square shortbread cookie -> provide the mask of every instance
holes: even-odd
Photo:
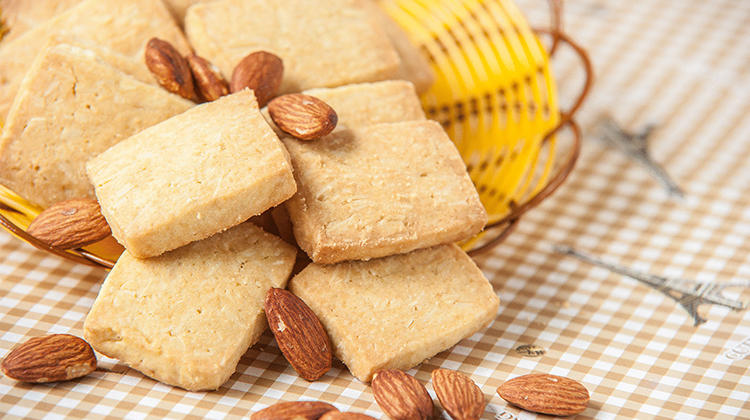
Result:
[[[499,300],[490,284],[469,257],[456,245],[444,245],[369,261],[348,262],[332,265],[310,265],[290,281],[289,289],[304,301],[316,314],[324,326],[332,341],[335,356],[345,363],[353,375],[363,381],[370,381],[374,373],[381,369],[393,368],[407,370],[475,333],[493,320],[499,305]]]
[[[365,260],[466,239],[479,232],[487,222],[487,215],[457,150],[440,125],[432,120],[378,124],[335,132],[311,143],[288,137],[282,139],[291,157],[299,190],[287,204],[297,242],[313,261],[325,264],[348,260]]]
[[[9,30],[7,34],[2,38],[4,42],[14,39],[29,30],[64,12],[83,0],[0,0],[0,16]]]
[[[61,44],[65,44],[94,52],[99,58],[108,64],[126,74],[142,82],[156,86],[160,86],[151,72],[144,64],[144,58],[124,55],[104,46],[72,36],[66,35],[54,35],[49,37],[48,44],[44,47],[42,51]],[[39,59],[38,55],[35,61]]]
[[[150,257],[204,238],[238,224],[282,202],[295,193],[296,187],[286,150],[260,113],[252,91],[245,90],[195,107],[184,113],[144,130],[111,148],[88,163],[87,172],[93,184],[104,215],[110,225],[114,237],[134,256],[143,258]]]
[[[355,84],[332,88],[320,88],[307,90],[302,93],[319,98],[328,104],[336,111],[338,119],[336,131],[367,126],[379,123],[418,120],[425,120],[426,118],[413,84],[407,81],[399,80],[390,80],[378,82]],[[261,111],[268,122],[280,137],[289,136],[275,125],[270,116],[266,106]]]
[[[353,83],[390,79],[397,73],[400,63],[397,53],[382,29],[375,24],[361,0],[289,0],[282,2],[270,2],[263,0],[219,0],[195,5],[188,10],[185,20],[186,33],[197,53],[215,63],[226,76],[230,77],[236,65],[249,53],[260,50],[272,52],[282,58],[284,65],[284,76],[281,87],[281,93],[295,92],[316,87],[333,87]]]
[[[85,173],[85,163],[118,142],[143,129],[191,108],[195,104],[156,86],[143,83],[114,68],[92,51],[69,45],[62,44],[44,49],[23,82],[0,137],[0,182],[33,203],[45,207],[63,200],[85,196],[94,197],[94,190]]]
[[[307,90],[304,93],[318,98],[326,102],[338,113],[338,128],[357,128],[379,123],[419,120],[425,120],[425,115],[414,87],[412,83],[400,80],[392,80],[372,83],[355,84],[333,88],[323,88]]]
[[[198,3],[210,1],[215,1],[213,0],[164,0],[165,4],[172,14],[180,26],[182,26],[188,9],[193,5]]]
[[[267,328],[262,303],[270,287],[284,288],[293,266],[296,250],[290,245],[248,222],[217,235],[158,257],[143,260],[132,257],[126,250],[104,282],[84,325],[84,337],[99,352],[117,359],[159,381],[191,390],[207,390],[219,388],[234,372],[239,359]]]
[[[190,51],[190,47],[179,28],[161,0],[85,0],[65,12],[26,32],[12,41],[0,43],[0,120],[5,118],[22,80],[37,55],[48,42],[51,36],[62,35],[101,45],[123,55],[137,59],[145,67],[143,55],[147,41],[153,37],[159,37],[173,43],[184,55]]]

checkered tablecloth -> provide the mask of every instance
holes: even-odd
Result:
[[[750,310],[735,311],[715,305],[701,305],[697,311],[708,321],[697,326],[686,310],[672,298],[638,280],[555,251],[560,244],[645,274],[719,284],[750,280],[750,1],[654,0],[639,2],[608,0],[571,0],[566,3],[565,22],[568,32],[589,50],[598,80],[579,118],[584,130],[583,152],[574,174],[556,194],[526,216],[512,235],[494,250],[475,258],[502,300],[497,319],[486,329],[410,371],[426,384],[434,367],[457,369],[473,377],[490,401],[484,418],[529,418],[534,416],[508,405],[494,393],[506,379],[530,372],[545,372],[571,377],[584,383],[591,393],[590,405],[580,418],[732,418],[750,418]],[[354,379],[340,363],[321,380],[311,384],[297,377],[267,333],[241,360],[236,374],[217,392],[193,393],[163,385],[107,358],[100,359],[100,369],[81,380],[47,385],[26,385],[0,377],[0,414],[9,418],[86,417],[144,418],[163,417],[219,418],[246,415],[280,400],[315,399],[330,402],[340,408],[382,417],[368,386]],[[82,334],[82,324],[106,272],[76,265],[44,254],[2,232],[0,236],[0,355],[28,337],[53,333]],[[652,122],[658,127],[650,138],[652,155],[685,191],[684,199],[672,198],[643,167],[596,138],[597,123],[604,114],[612,116],[624,129],[635,131]],[[571,98],[577,90],[578,76],[574,59],[563,54],[554,61],[562,98]],[[520,5],[532,22],[545,23],[546,4],[538,0],[520,0]],[[543,357],[524,357],[513,349],[522,344],[535,344],[547,350]],[[726,298],[750,301],[750,288],[726,289]]]

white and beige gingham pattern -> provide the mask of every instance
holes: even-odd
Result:
[[[696,327],[684,309],[665,295],[637,281],[554,252],[554,245],[565,244],[615,263],[653,274],[717,283],[750,279],[750,41],[750,2],[661,0],[638,2],[610,0],[578,0],[566,2],[565,28],[590,51],[597,75],[595,87],[579,118],[584,128],[583,154],[573,175],[558,193],[527,215],[504,243],[476,259],[502,300],[498,317],[490,327],[410,371],[426,384],[433,369],[439,366],[464,371],[480,385],[490,402],[484,418],[531,418],[530,414],[509,406],[494,391],[506,379],[534,371],[570,376],[584,383],[591,393],[591,404],[580,418],[750,418],[750,355],[741,342],[750,343],[750,310],[736,311],[706,304],[699,309],[707,322]],[[296,377],[267,333],[243,358],[233,378],[217,392],[193,393],[162,385],[109,359],[101,359],[100,369],[82,380],[48,385],[26,385],[0,377],[0,413],[10,418],[100,417],[131,418],[205,418],[242,417],[280,400],[315,399],[330,402],[340,408],[382,417],[368,386],[355,380],[340,363],[318,382],[310,383]],[[106,272],[72,264],[40,252],[4,233],[0,235],[0,355],[30,336],[66,332],[81,335],[82,323]],[[650,122],[659,125],[651,140],[652,153],[686,192],[685,200],[671,198],[642,167],[595,139],[593,125],[600,114],[609,113],[626,128],[636,129]],[[574,62],[563,54],[555,63],[562,98],[573,97],[577,80]],[[543,23],[545,6],[541,0],[520,0],[520,5],[533,22]],[[515,346],[533,343],[546,348],[546,354],[536,358],[523,357],[514,351]],[[726,296],[750,301],[750,290],[729,289]]]

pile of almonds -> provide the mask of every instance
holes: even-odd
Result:
[[[305,94],[287,94],[274,99],[281,85],[284,68],[282,59],[267,51],[257,51],[250,54],[240,61],[234,70],[229,83],[223,77],[217,67],[204,58],[191,54],[183,58],[175,47],[168,42],[154,37],[147,43],[145,55],[146,64],[162,87],[187,99],[197,102],[213,101],[222,96],[248,88],[253,90],[260,108],[268,104],[270,117],[282,131],[302,140],[313,140],[329,134],[337,125],[337,116],[334,110],[320,99]]]
[[[316,318],[308,316],[310,309],[299,299],[284,289],[272,289],[266,297],[266,307],[271,309],[269,324],[284,355],[300,376],[308,380],[317,379],[331,367],[330,341]],[[66,334],[56,334],[32,339],[12,349],[0,366],[6,376],[24,382],[43,383],[70,380],[84,376],[94,371],[97,365],[96,356],[88,343],[79,337]],[[589,400],[589,393],[581,383],[568,378],[545,374],[529,374],[509,380],[497,388],[497,393],[508,402],[529,411],[560,416],[575,415],[585,410]],[[383,411],[393,420],[431,419],[436,416],[432,399],[423,384],[403,371],[393,369],[377,371],[371,383],[374,398]],[[460,372],[446,369],[435,369],[431,375],[434,390],[444,410],[455,420],[472,420],[481,418],[486,406],[485,397],[480,388],[467,376]],[[251,420],[289,420],[296,419],[317,420],[372,419],[372,417],[357,413],[341,413],[334,405],[317,401],[279,402],[253,414]],[[323,351],[308,353],[313,345],[322,345]]]

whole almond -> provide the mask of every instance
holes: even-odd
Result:
[[[275,337],[278,345],[284,356],[301,377],[309,381],[314,381],[327,372],[332,367],[332,351],[329,337],[316,315],[302,300],[287,290],[276,288],[271,288],[265,298],[264,307],[269,326]]]
[[[28,234],[53,247],[64,249],[78,248],[102,240],[111,234],[110,227],[101,213],[99,204],[96,200],[87,198],[79,198],[56,203],[43,211],[34,219],[27,230]]]
[[[275,404],[257,412],[251,416],[251,420],[317,420],[326,413],[332,411],[338,411],[338,409],[332,405],[324,402],[316,401],[294,401],[290,402],[283,402]]]
[[[191,71],[187,62],[174,46],[168,42],[157,38],[151,38],[147,44],[145,52],[145,61],[147,66],[155,77],[158,83],[168,91],[179,95],[190,100],[197,101],[197,97]]]
[[[273,122],[283,131],[297,138],[304,140],[310,140],[319,138],[328,134],[336,128],[338,117],[334,109],[323,101],[312,96],[301,94],[288,94],[276,98],[269,103],[268,110]]]
[[[375,420],[373,417],[360,413],[331,411],[322,416],[319,420]]]
[[[84,376],[96,369],[97,363],[96,357],[90,345],[84,340],[76,336],[65,334],[56,334],[33,338],[11,350],[2,362],[1,368],[5,375],[18,381],[39,383],[61,381],[68,380]]]
[[[229,93],[229,89],[228,84],[218,68],[207,60],[194,54],[191,54],[185,57],[190,68],[200,99],[208,102],[213,101]]]
[[[474,420],[479,419],[483,412],[486,404],[482,391],[470,378],[462,373],[456,371],[444,369],[437,369],[432,372],[433,387],[440,402],[443,407],[454,420]]]
[[[502,384],[497,390],[499,396],[510,403],[526,410],[534,412],[559,416],[568,416],[580,413],[586,409],[590,397],[586,387],[577,381],[560,376],[545,374],[528,374],[510,380]]]
[[[384,412],[393,420],[422,420],[431,418],[433,413],[433,401],[424,386],[415,378],[399,370],[394,369],[390,370],[382,370],[376,373],[371,383],[375,400]]]
[[[284,69],[283,62],[279,57],[269,52],[263,51],[256,51],[243,58],[235,68],[232,75],[230,83],[230,91],[233,93],[249,87],[253,90],[260,107],[262,107],[277,94],[282,82]]]

